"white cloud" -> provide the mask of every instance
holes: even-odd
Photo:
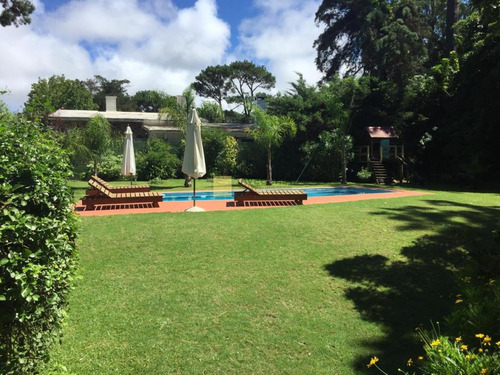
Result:
[[[163,90],[173,95],[181,93],[194,79],[197,74],[208,65],[221,63],[229,45],[230,31],[228,24],[218,18],[215,0],[198,0],[192,8],[177,9],[170,0],[105,0],[69,1],[52,13],[46,11],[41,3],[37,0],[37,9],[32,17],[32,24],[20,28],[10,27],[0,29],[0,47],[3,57],[0,61],[0,90],[7,89],[11,94],[0,97],[13,110],[19,110],[26,100],[32,84],[43,78],[63,74],[68,78],[87,79],[99,74],[109,79],[127,79],[131,81],[130,94],[138,90],[155,89]]]
[[[320,33],[320,29],[316,27],[314,20],[315,13],[319,7],[320,1],[316,0],[284,0],[277,2],[260,0],[256,0],[256,5],[260,7],[262,11],[259,17],[245,20],[240,26],[241,42],[239,51],[242,56],[250,55],[261,61],[265,62],[268,69],[276,76],[277,82],[276,90],[285,91],[290,88],[289,83],[294,81],[298,78],[296,72],[302,73],[308,83],[313,84],[321,79],[321,74],[316,68],[315,63],[316,51],[313,47],[314,42]]]
[[[253,0],[257,10],[255,18],[244,20],[240,26],[240,45],[230,50],[230,28],[228,23],[218,17],[216,0],[197,0],[193,7],[179,9],[175,4],[182,4],[182,0],[69,0],[53,12],[46,10],[40,0],[35,0],[36,11],[32,16],[32,25],[0,28],[0,50],[2,54],[0,61],[0,90],[9,89],[10,95],[0,96],[0,100],[5,101],[11,110],[19,110],[26,101],[32,83],[36,83],[38,79],[62,74],[71,79],[86,79],[98,74],[108,79],[127,79],[131,81],[128,93],[133,94],[139,90],[158,89],[173,95],[181,93],[201,70],[209,66],[244,59],[252,60],[257,64],[266,64],[268,69],[277,79],[277,91],[289,90],[289,83],[297,79],[295,72],[300,72],[309,83],[317,82],[321,77],[314,64],[316,53],[312,46],[320,31],[314,23],[314,14],[319,6],[320,0]]]

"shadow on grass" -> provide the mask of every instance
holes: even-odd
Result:
[[[414,330],[420,325],[429,330],[431,322],[443,322],[443,318],[449,314],[455,303],[455,297],[458,292],[457,272],[472,260],[487,267],[488,249],[494,249],[495,243],[493,231],[497,228],[500,220],[500,207],[484,207],[430,199],[425,206],[409,206],[402,209],[387,209],[375,214],[385,216],[399,223],[399,230],[427,229],[430,234],[417,239],[411,246],[402,248],[401,253],[405,259],[400,261],[393,261],[381,255],[365,255],[339,260],[324,267],[333,277],[347,279],[355,284],[345,291],[345,295],[353,301],[362,318],[383,327],[384,335],[383,339],[378,340],[367,337],[363,343],[367,352],[380,358],[380,365],[388,374],[396,374],[398,368],[405,369],[407,360],[423,353],[422,344]],[[357,373],[377,373],[377,369],[367,369],[369,357],[359,357],[354,365]]]

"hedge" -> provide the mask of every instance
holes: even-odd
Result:
[[[73,281],[78,258],[75,243],[77,231],[77,220],[71,209],[72,193],[66,182],[71,174],[68,160],[51,133],[42,130],[38,125],[10,115],[2,115],[0,119],[0,244],[0,374],[24,374],[36,372],[36,366],[48,358],[48,349],[57,337],[65,314],[64,309],[67,303],[67,296]]]

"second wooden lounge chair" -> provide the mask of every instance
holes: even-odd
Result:
[[[94,189],[89,190],[97,190],[99,194],[87,194],[82,200],[82,204],[89,210],[93,210],[96,205],[124,204],[147,203],[152,203],[153,207],[159,207],[159,204],[162,200],[162,193],[148,191],[138,192],[133,192],[127,191],[115,193],[104,187],[92,178],[89,183]]]
[[[88,182],[92,187],[91,180],[113,193],[136,192],[147,192],[151,191],[150,185],[128,185],[114,186],[109,184],[109,183],[97,176],[93,175]],[[95,195],[102,194],[98,190],[94,188],[87,190],[86,195]]]
[[[293,201],[299,205],[303,204],[303,200],[307,200],[307,193],[302,190],[294,189],[257,189],[250,185],[244,182],[241,179],[237,182],[246,189],[242,191],[234,191],[234,199],[237,205],[243,205],[245,201]]]

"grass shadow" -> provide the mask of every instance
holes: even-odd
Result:
[[[383,339],[376,340],[368,337],[362,344],[366,347],[366,351],[379,357],[381,366],[387,373],[397,373],[397,368],[404,368],[410,356],[414,360],[422,351],[422,346],[415,332],[415,328],[422,326],[429,328],[431,322],[442,322],[444,317],[449,314],[455,303],[455,297],[458,292],[457,271],[462,268],[473,258],[487,267],[488,250],[495,247],[494,232],[500,222],[500,207],[485,207],[438,200],[428,200],[424,206],[409,206],[397,209],[386,209],[375,214],[383,215],[399,223],[398,230],[425,229],[428,234],[416,240],[411,246],[401,248],[402,261],[393,261],[381,255],[365,255],[339,260],[324,267],[333,277],[346,279],[354,284],[345,291],[346,297],[353,301],[357,310],[363,319],[381,325],[385,334]],[[373,373],[373,369],[367,369],[368,358],[357,358],[354,366],[357,373]]]

